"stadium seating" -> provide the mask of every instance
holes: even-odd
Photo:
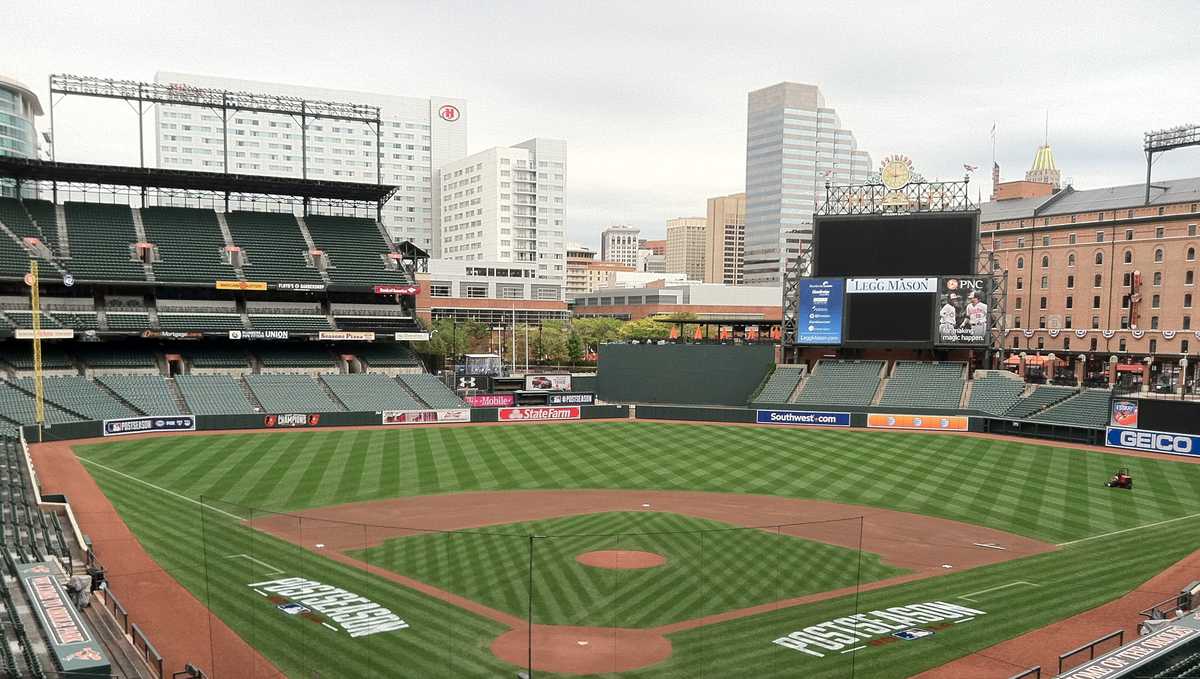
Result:
[[[198,281],[237,280],[236,272],[224,259],[223,253],[226,243],[213,210],[169,207],[147,207],[141,209],[141,216],[148,241],[156,245],[159,257],[152,265],[156,281]]]
[[[273,314],[253,314],[249,316],[252,328],[262,330],[283,330],[299,333],[315,333],[334,329],[325,316],[311,315]]]
[[[20,201],[14,198],[0,198],[0,221],[19,238],[36,238],[46,244],[53,254],[57,254],[57,225],[52,204],[42,201]]]
[[[237,380],[229,375],[213,374],[211,375],[181,375],[176,378],[176,382],[191,412],[198,415],[229,414],[251,414],[255,412],[254,406],[247,398]]]
[[[754,400],[755,403],[779,404],[787,402],[804,376],[806,371],[804,366],[781,365],[776,367],[764,386]]]
[[[333,369],[334,365],[332,356],[325,349],[294,345],[288,345],[268,346],[264,345],[254,349],[264,368],[326,368]]]
[[[82,416],[86,419],[102,420],[135,416],[139,414],[125,405],[91,381],[86,378],[77,376],[52,376],[43,378],[43,391],[45,400]],[[14,384],[31,393],[35,390],[33,378],[19,378]]]
[[[329,262],[326,272],[334,284],[369,286],[381,284],[409,284],[413,281],[403,269],[391,270],[387,268],[387,256],[389,249],[375,221],[371,219],[337,216],[309,215],[304,219],[315,246],[327,254]]]
[[[160,375],[104,375],[96,377],[96,381],[101,384],[132,405],[144,415],[173,415],[180,414],[180,410],[165,380]]]
[[[244,328],[244,324],[240,315],[235,313],[184,313],[159,311],[158,315],[159,327],[164,330],[185,331],[239,330]]]
[[[115,312],[110,310],[105,313],[108,329],[115,331],[139,331],[151,328],[148,313],[144,312],[128,311]]]
[[[66,202],[64,206],[68,228],[71,256],[67,267],[79,280],[98,281],[146,281],[144,265],[134,257],[131,246],[138,241],[130,208],[126,205]]]
[[[33,364],[32,349],[29,342],[15,341],[0,343],[0,360],[8,363],[18,370],[33,370]],[[56,369],[73,369],[75,365],[58,343],[44,342],[42,346],[42,362],[43,368]]]
[[[1076,395],[1066,399],[1034,415],[1030,419],[1038,421],[1089,427],[1102,428],[1108,424],[1110,415],[1109,406],[1111,391],[1106,389],[1084,389]]]
[[[879,405],[899,407],[922,407],[955,409],[960,406],[964,384],[964,364],[955,362],[942,362],[896,361],[892,376],[887,380]]]
[[[354,349],[355,356],[364,361],[369,367],[392,368],[411,368],[421,366],[420,361],[411,348],[404,344],[383,344],[368,344]]]
[[[33,396],[11,384],[6,382],[0,382],[0,415],[12,421],[22,425],[31,425],[36,423],[35,405]],[[45,421],[52,424],[79,421],[80,418],[64,411],[50,403],[45,403],[44,411]]]
[[[872,360],[857,361],[827,360],[819,360],[814,371],[809,376],[794,402],[798,404],[818,406],[823,405],[865,406],[870,404],[880,384],[880,373],[884,365],[884,361]]]
[[[74,353],[88,368],[106,370],[140,370],[144,372],[158,369],[155,352],[146,346],[127,343],[80,343],[73,348]]]
[[[452,391],[436,376],[426,373],[413,373],[398,376],[400,380],[431,408],[460,408],[467,407],[465,402]]]
[[[246,257],[242,267],[247,280],[274,283],[295,283],[324,284],[320,273],[308,263],[306,254],[309,249],[299,230],[295,217],[289,214],[245,212],[227,212],[226,219],[234,244],[242,249]]]
[[[307,375],[273,374],[249,374],[244,378],[257,399],[268,412],[295,412],[299,411],[318,412],[341,411],[342,407],[330,399],[315,379]]]
[[[1005,371],[977,371],[972,382],[972,389],[967,408],[997,415],[1003,414],[1019,400],[1024,391],[1026,384],[1023,380]]]
[[[393,316],[347,316],[337,315],[334,319],[339,329],[351,331],[398,332],[420,332],[424,329],[413,319]]]
[[[398,410],[420,410],[426,407],[394,379],[378,373],[356,373],[352,374],[327,374],[320,377],[325,383],[351,411]]]
[[[1004,412],[1005,417],[1017,419],[1026,419],[1038,412],[1067,398],[1076,393],[1076,389],[1069,387],[1065,387],[1046,385],[1040,385],[1030,394],[1020,399]]]
[[[248,359],[245,352],[238,348],[217,346],[198,345],[194,347],[187,347],[181,352],[193,368],[212,369],[246,369],[248,365]]]

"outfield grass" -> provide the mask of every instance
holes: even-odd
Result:
[[[315,669],[324,677],[380,676],[380,666],[404,667],[401,677],[504,676],[506,666],[492,658],[486,648],[501,626],[243,527],[228,517],[208,511],[202,528],[199,509],[109,470],[116,470],[187,496],[220,499],[231,514],[246,516],[240,505],[286,510],[398,496],[476,490],[563,488],[677,489],[752,493],[836,500],[958,519],[1060,543],[1200,513],[1200,466],[983,438],[860,431],[800,430],[651,423],[577,423],[568,425],[297,432],[145,439],[76,447],[98,482],[153,557],[199,597],[237,631],[293,676]],[[987,615],[917,642],[899,643],[834,658],[814,658],[771,644],[772,639],[853,609],[855,602],[846,598],[797,607],[674,634],[675,656],[665,664],[633,675],[651,677],[803,676],[846,677],[853,661],[857,676],[903,677],[1115,598],[1200,546],[1200,521],[1182,520],[1064,547],[1061,551],[862,594],[858,610],[954,597],[1023,579],[1041,585],[1011,587],[978,597]],[[241,552],[286,568],[288,574],[329,582],[384,603],[413,623],[411,629],[352,640],[274,611],[245,585],[263,578],[252,561],[222,557]],[[1103,481],[1119,466],[1129,466],[1139,488],[1131,493],[1102,488]],[[463,568],[488,574],[488,563],[469,563]],[[207,550],[207,574],[193,555]],[[734,568],[725,576],[735,583],[744,573]]]
[[[356,557],[524,618],[528,610],[529,541],[520,536],[537,535],[533,543],[534,621],[540,624],[599,626],[631,628],[651,627],[808,594],[838,589],[902,574],[909,571],[881,564],[879,556],[854,550],[754,528],[739,528],[722,522],[663,512],[611,512],[488,527],[482,531],[422,535],[390,539],[378,546],[352,552]],[[613,570],[580,565],[575,556],[596,550],[635,550],[656,553],[668,559],[666,565],[642,570]],[[859,521],[847,520],[844,530],[858,534]],[[460,564],[488,564],[486,569],[464,568]]]

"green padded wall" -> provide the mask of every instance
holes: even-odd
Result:
[[[609,402],[689,404],[744,406],[763,380],[774,361],[774,347],[770,345],[727,345],[677,344],[655,345],[607,344],[600,347],[597,385],[598,398]]]

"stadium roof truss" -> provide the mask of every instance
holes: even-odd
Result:
[[[965,212],[979,209],[969,198],[969,175],[960,181],[942,182],[931,182],[920,179],[897,189],[890,189],[881,183],[840,186],[825,182],[825,202],[817,207],[816,215],[877,215],[950,212]]]

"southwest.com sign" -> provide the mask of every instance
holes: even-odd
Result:
[[[761,410],[757,411],[756,422],[760,424],[792,425],[829,426],[850,427],[850,414],[842,412],[824,412],[781,410]]]
[[[1112,427],[1108,427],[1106,431],[1106,446],[1111,447],[1143,451],[1184,455],[1200,455],[1200,436]]]

